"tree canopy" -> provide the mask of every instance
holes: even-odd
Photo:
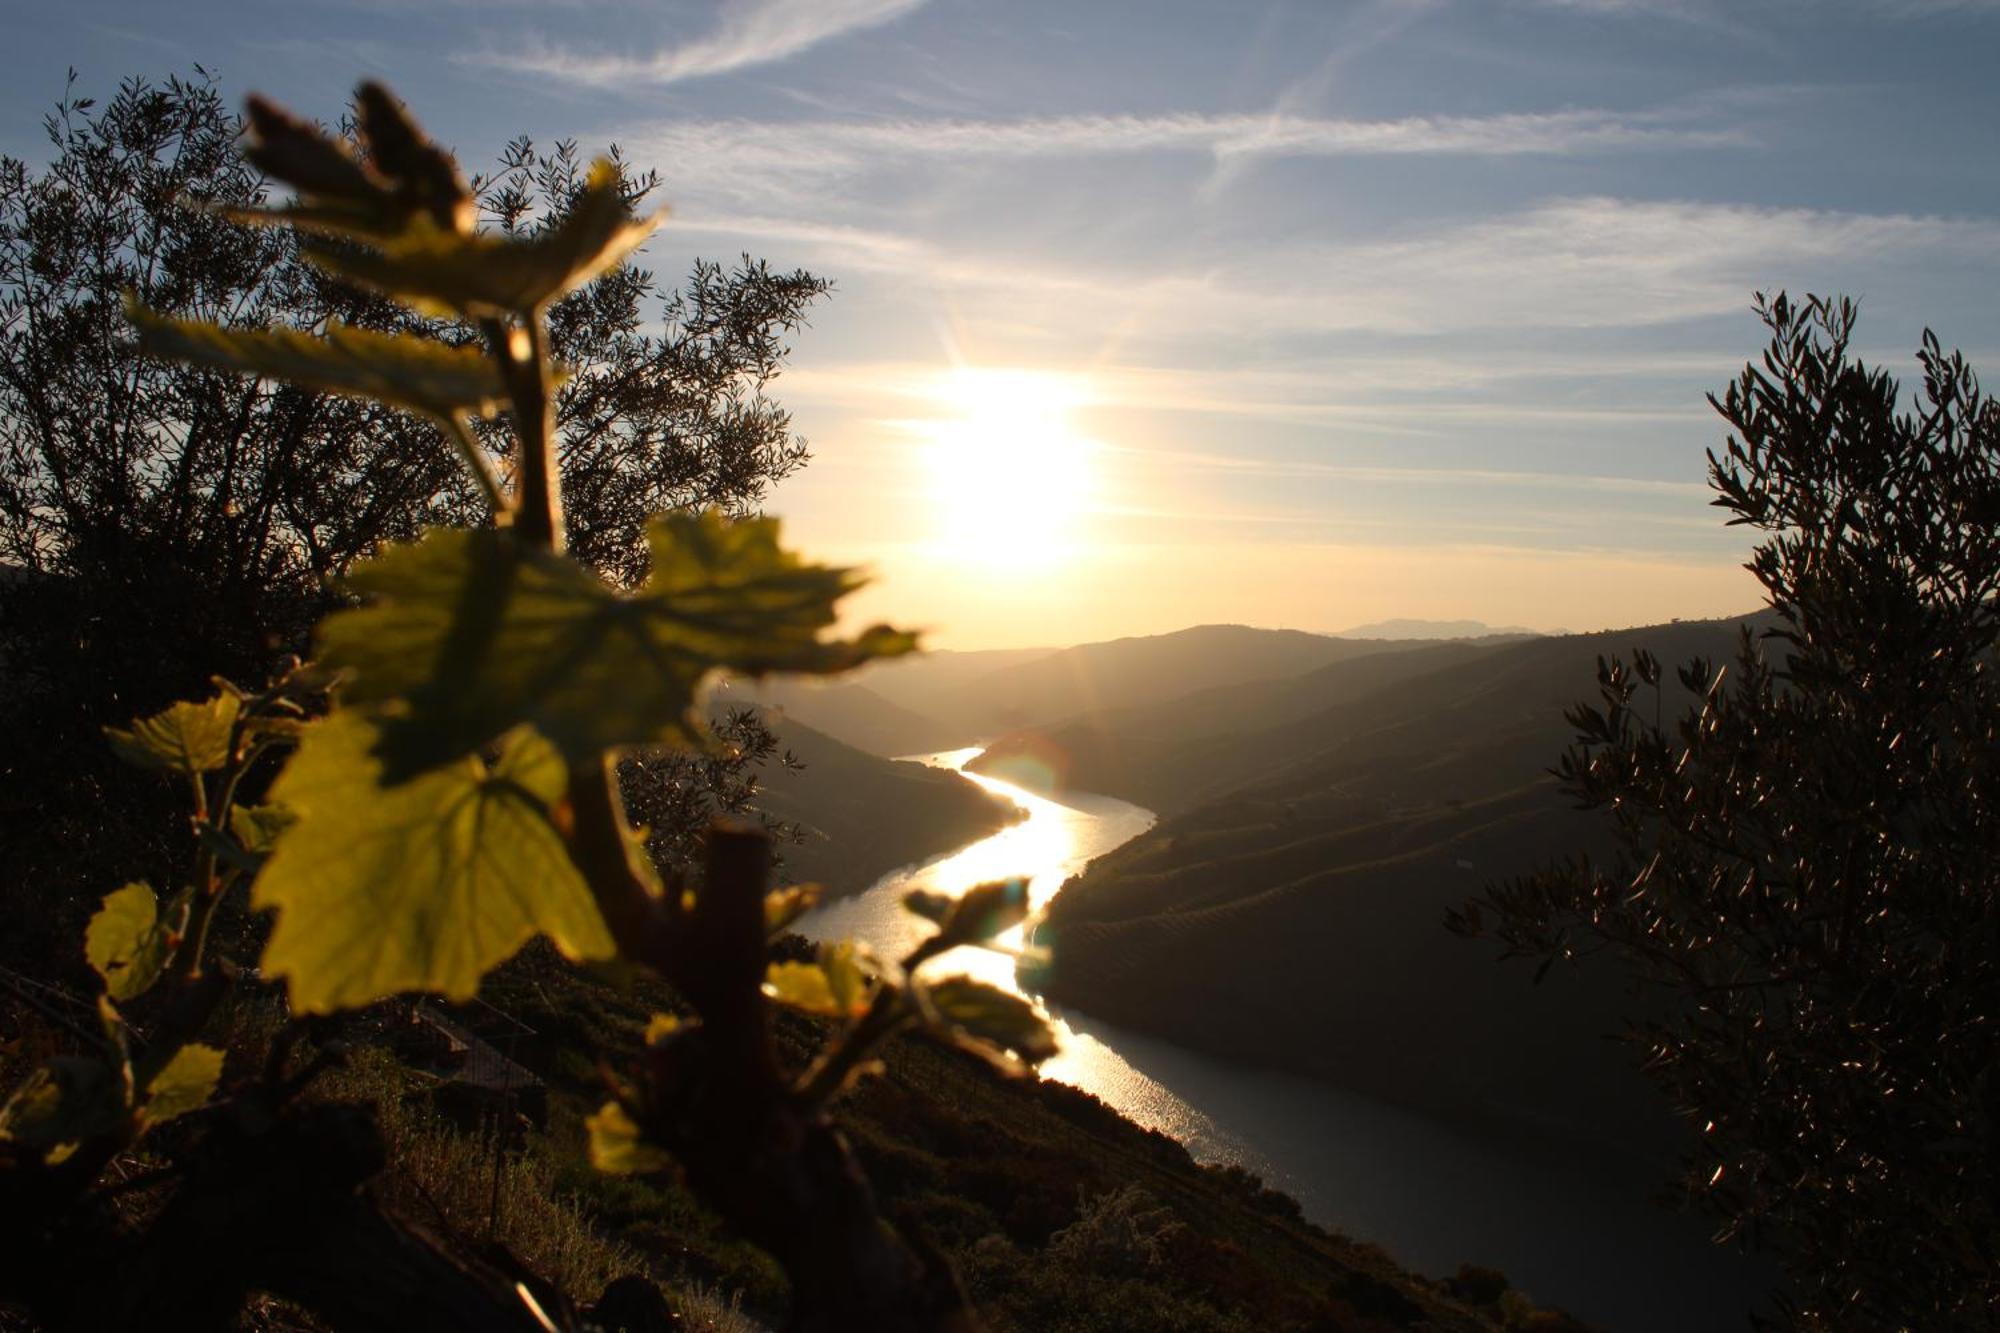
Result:
[[[1749,564],[1770,605],[1763,629],[1745,630],[1734,663],[1687,662],[1678,679],[1698,702],[1680,719],[1655,717],[1663,666],[1648,656],[1600,662],[1601,701],[1571,710],[1578,739],[1557,770],[1568,793],[1612,822],[1619,853],[1608,861],[1576,859],[1489,891],[1454,917],[1459,930],[1491,932],[1513,953],[1551,961],[1609,949],[1679,1003],[1676,1016],[1635,1030],[1649,1072],[1702,1131],[1686,1183],[1732,1235],[1771,1245],[1789,1264],[1795,1324],[1824,1329],[1986,1328],[2000,1302],[2000,1138],[2000,735],[1993,651],[2000,626],[2000,404],[1984,396],[1971,369],[1927,332],[1917,356],[1922,386],[1907,402],[1895,378],[1852,357],[1853,304],[1778,296],[1758,304],[1771,338],[1765,354],[1712,401],[1732,432],[1708,463],[1716,507],[1765,535]]]
[[[128,79],[102,104],[71,90],[46,119],[47,161],[0,159],[0,621],[5,637],[0,698],[0,806],[19,824],[3,868],[11,880],[119,878],[175,842],[171,813],[103,756],[96,729],[205,689],[211,674],[260,681],[339,598],[330,583],[371,551],[434,526],[485,522],[489,505],[451,430],[392,401],[257,377],[140,356],[123,312],[126,293],[159,314],[236,331],[295,329],[306,335],[422,334],[479,366],[468,325],[413,310],[306,258],[319,240],[238,220],[271,200],[263,168],[237,150],[245,126],[206,73],[158,83]],[[678,289],[636,263],[610,267],[547,310],[549,350],[564,372],[552,404],[570,553],[620,587],[636,586],[648,573],[647,516],[703,506],[748,513],[809,455],[769,388],[808,312],[830,286],[806,271],[780,272],[747,257],[731,265],[703,259]],[[477,213],[496,236],[548,236],[570,218],[588,183],[576,145],[521,139],[470,186]],[[676,755],[662,778],[742,804],[747,765]],[[507,468],[507,423],[493,418],[466,423],[491,473]],[[727,735],[748,762],[772,749],[753,719],[733,720]],[[628,207],[656,190],[656,176],[627,170],[610,154]],[[114,830],[103,827],[106,807],[129,812]]]

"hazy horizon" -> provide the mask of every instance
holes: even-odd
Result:
[[[983,6],[960,0],[726,0],[719,4],[455,2],[403,9],[367,0],[288,8],[199,0],[173,7],[105,0],[48,11],[13,34],[4,152],[42,160],[38,123],[77,66],[80,94],[104,96],[122,78],[212,69],[232,103],[254,88],[332,120],[358,77],[384,78],[477,170],[513,135],[620,145],[635,166],[660,169],[672,217],[643,260],[671,282],[696,254],[805,266],[836,281],[774,388],[815,457],[769,498],[801,549],[878,573],[850,613],[928,627],[941,648],[1071,643],[1226,621],[1317,630],[1401,617],[1577,629],[1743,613],[1758,601],[1742,563],[1752,539],[1708,508],[1702,456],[1724,433],[1702,399],[1762,349],[1752,290],[1843,292],[1861,298],[1860,353],[1906,379],[1924,326],[1984,365],[2000,347],[2000,153],[1990,127],[2000,6],[1980,0],[1798,0],[1744,12],[1715,0],[1373,0],[1345,5]]]

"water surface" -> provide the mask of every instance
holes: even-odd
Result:
[[[1055,1007],[1021,989],[1009,954],[963,948],[928,966],[939,975],[962,971],[1032,1000],[1051,1018],[1063,1048],[1041,1073],[1093,1094],[1138,1124],[1171,1135],[1201,1161],[1241,1165],[1297,1199],[1320,1225],[1380,1244],[1408,1267],[1436,1277],[1468,1261],[1502,1269],[1531,1296],[1618,1331],[1655,1333],[1746,1328],[1743,1312],[1766,1281],[1765,1273],[1708,1244],[1700,1221],[1653,1206],[1638,1189],[1615,1182],[1591,1164],[1528,1159],[1410,1111],[1301,1078],[1240,1066]],[[963,775],[1024,810],[1022,821],[948,855],[888,875],[864,893],[828,905],[802,919],[798,929],[815,938],[858,937],[886,956],[902,956],[934,927],[901,906],[902,895],[915,888],[956,895],[981,882],[1021,875],[1037,910],[1086,864],[1152,827],[1154,814],[1117,798],[1068,791],[1053,800],[996,777],[968,772]],[[913,758],[960,772],[976,747]],[[998,942],[1019,947],[1019,929]]]

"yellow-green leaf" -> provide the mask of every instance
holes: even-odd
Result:
[[[866,1010],[869,997],[869,978],[863,968],[857,947],[850,939],[821,944],[818,952],[820,967],[824,973],[836,1013],[858,1014]]]
[[[491,415],[506,404],[506,391],[494,361],[475,348],[452,348],[428,338],[376,332],[332,322],[322,337],[297,329],[242,330],[163,316],[130,302],[127,312],[139,331],[141,347],[152,355],[301,384],[319,390],[378,401],[446,420],[458,414]]]
[[[769,893],[765,896],[765,921],[767,933],[774,935],[782,931],[816,906],[823,895],[823,887],[815,882],[789,886]]]
[[[380,238],[371,249],[306,245],[308,258],[340,276],[430,310],[484,316],[534,311],[616,265],[640,245],[661,220],[659,215],[635,219],[625,198],[616,166],[600,159],[573,205],[553,226],[532,235],[467,234],[441,227],[420,216],[396,236]]]
[[[1057,1053],[1058,1046],[1052,1029],[1031,1004],[1019,996],[966,976],[952,976],[929,984],[924,987],[931,1006],[944,1021],[964,1035],[1014,1055],[1029,1064],[1037,1064]]]
[[[220,1078],[224,1057],[220,1050],[200,1043],[190,1043],[181,1047],[148,1083],[141,1111],[146,1125],[155,1125],[195,1110],[207,1104]]]
[[[822,639],[840,597],[861,583],[851,570],[807,564],[780,547],[774,519],[733,520],[712,512],[658,519],[651,528],[652,575],[636,593],[617,590],[568,557],[529,548],[507,530],[435,530],[418,543],[394,546],[354,570],[346,586],[371,599],[367,605],[330,616],[321,627],[323,661],[353,673],[345,695],[352,702],[404,705],[383,723],[385,760],[392,777],[415,772],[472,750],[519,723],[529,722],[574,760],[590,759],[614,746],[662,740],[692,745],[703,729],[693,710],[704,680],[714,671],[830,673],[913,648],[913,637],[879,626],[851,640]]]
[[[263,960],[265,972],[286,977],[296,1012],[326,1012],[417,989],[470,999],[482,975],[540,932],[572,959],[602,959],[614,949],[594,901],[547,815],[566,789],[563,760],[546,741],[525,728],[508,735],[491,767],[476,757],[462,758],[397,785],[384,785],[375,726],[357,710],[346,709],[311,726],[271,793],[298,816],[253,884],[252,905],[279,911]]]
[[[130,731],[106,727],[106,735],[121,758],[138,766],[192,774],[204,773],[224,767],[230,760],[230,741],[239,710],[239,699],[225,691],[204,703],[179,702],[152,716],[135,721]]]
[[[643,1141],[639,1128],[621,1104],[609,1102],[585,1119],[591,1164],[601,1172],[614,1175],[648,1174],[666,1169],[671,1161],[665,1151]]]
[[[113,1000],[126,1001],[146,991],[157,978],[169,955],[170,930],[178,925],[160,921],[159,904],[153,889],[144,882],[133,882],[108,895],[87,926],[85,936],[86,957],[105,982],[106,992]]]
[[[826,971],[817,963],[779,962],[768,965],[763,990],[769,998],[803,1012],[828,1017],[854,1017],[854,1011],[845,1009],[838,1003]]]
[[[122,1071],[99,1059],[73,1056],[56,1058],[33,1071],[0,1108],[0,1138],[44,1154],[47,1161],[60,1161],[86,1139],[125,1131],[129,1112],[128,1087]]]
[[[231,808],[229,818],[230,831],[244,850],[254,855],[265,855],[272,849],[278,836],[296,821],[296,813],[281,804],[265,804],[256,806],[235,806]]]
[[[644,1030],[643,1042],[649,1046],[655,1044],[678,1032],[683,1024],[675,1014],[656,1013],[651,1015]]]

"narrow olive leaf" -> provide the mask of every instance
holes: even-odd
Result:
[[[181,1047],[148,1083],[140,1112],[146,1126],[156,1125],[200,1108],[209,1101],[220,1078],[224,1058],[222,1050],[198,1043],[190,1043]]]
[[[107,995],[120,1003],[143,993],[155,982],[168,958],[170,942],[169,925],[160,921],[159,904],[153,889],[144,882],[133,882],[107,896],[86,927],[85,956],[104,981]]]
[[[704,730],[695,708],[703,682],[714,672],[834,672],[914,647],[913,637],[880,626],[852,640],[821,640],[840,597],[860,584],[850,570],[805,564],[779,545],[775,520],[732,520],[709,513],[660,519],[652,527],[653,576],[636,593],[617,590],[569,557],[529,548],[507,530],[434,530],[418,543],[394,546],[352,571],[345,586],[371,600],[321,622],[321,660],[352,673],[344,697],[354,703],[397,703],[398,713],[383,722],[383,757],[392,778],[404,776],[470,752],[515,725],[527,721],[577,762],[622,745],[661,741],[695,746]]]
[[[394,786],[384,786],[375,726],[359,712],[348,708],[312,725],[271,793],[297,814],[252,887],[252,906],[279,910],[262,962],[265,972],[287,978],[294,1011],[314,1013],[361,1005],[411,989],[471,999],[482,975],[540,932],[572,959],[608,959],[614,948],[587,887],[547,815],[565,791],[566,768],[551,746],[526,729],[509,735],[492,765],[466,757]]]
[[[106,727],[105,732],[118,756],[134,765],[194,775],[222,768],[230,761],[230,744],[240,705],[236,696],[225,692],[203,703],[179,702],[152,716],[135,721],[130,731]]]
[[[538,309],[618,264],[640,245],[662,219],[659,213],[642,219],[633,217],[615,164],[601,159],[593,168],[585,187],[557,223],[533,235],[466,234],[435,225],[410,225],[394,236],[380,238],[372,248],[337,248],[307,243],[303,253],[322,267],[346,279],[434,311],[447,311],[474,317],[526,313]]]
[[[622,1105],[616,1102],[609,1102],[585,1119],[591,1164],[600,1172],[613,1175],[638,1175],[655,1173],[669,1168],[670,1158],[663,1150],[644,1141],[639,1128]]]
[[[925,985],[930,1004],[939,1016],[962,1033],[1011,1054],[1033,1066],[1055,1055],[1059,1049],[1053,1030],[1031,1004],[1019,996],[966,976],[953,976]]]
[[[474,348],[451,348],[433,340],[410,335],[382,333],[331,322],[322,337],[298,329],[240,330],[162,316],[128,299],[127,313],[139,332],[141,349],[160,357],[281,380],[405,408],[444,421],[464,412],[483,417],[499,411],[506,403],[506,388],[493,361]]]
[[[774,935],[784,930],[818,905],[823,893],[823,887],[815,883],[804,883],[769,892],[764,899],[766,934]]]
[[[130,1111],[125,1078],[105,1060],[79,1056],[58,1057],[37,1068],[0,1108],[0,1138],[43,1154],[52,1163],[65,1159],[83,1140],[124,1131]]]

